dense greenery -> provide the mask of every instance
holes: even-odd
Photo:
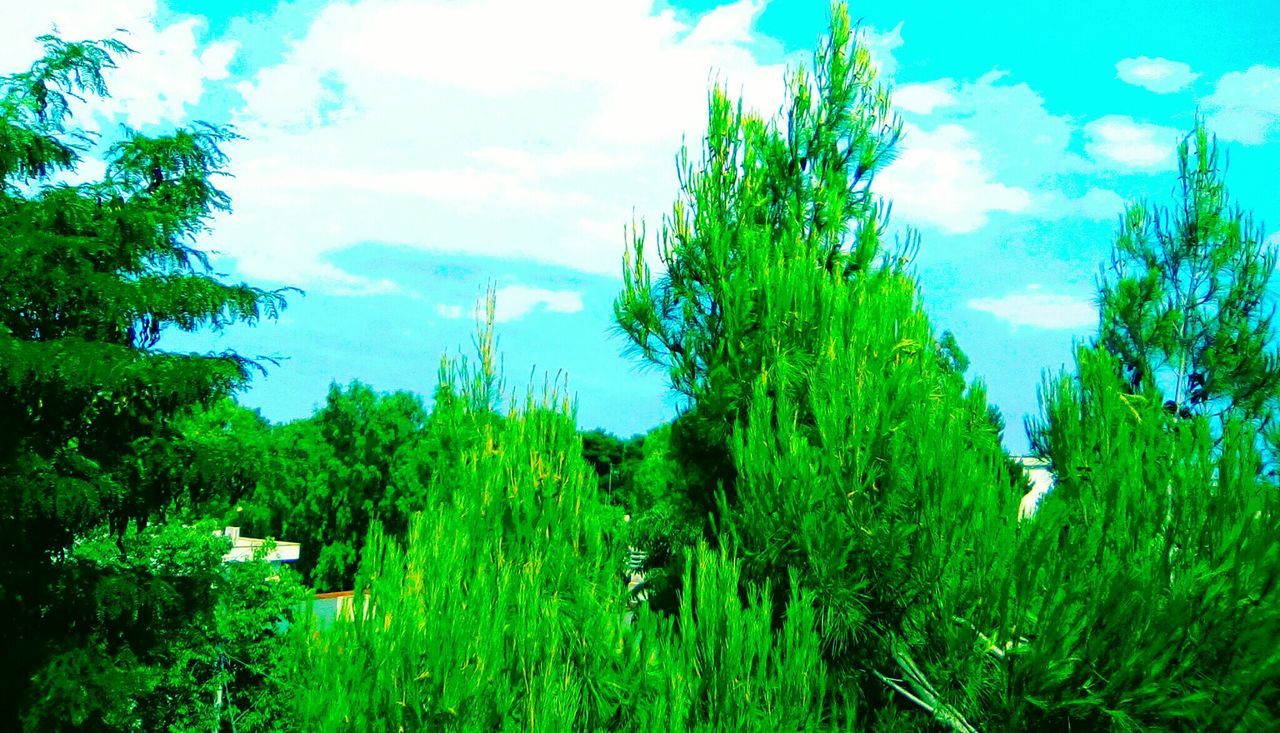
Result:
[[[185,452],[179,425],[185,412],[229,394],[249,377],[255,364],[231,352],[209,355],[169,353],[157,346],[166,329],[196,330],[273,317],[284,304],[280,293],[222,282],[193,243],[213,213],[227,209],[228,200],[213,184],[225,160],[219,147],[232,133],[203,124],[158,137],[128,131],[105,151],[105,179],[70,183],[91,137],[69,125],[72,100],[82,94],[105,94],[103,74],[127,48],[118,42],[68,43],[47,36],[44,56],[27,71],[0,78],[0,423],[6,432],[0,447],[0,643],[4,651],[0,728],[38,730],[166,727],[174,720],[194,721],[183,708],[217,678],[214,630],[205,622],[218,598],[209,581],[221,553],[208,541],[171,543],[148,532],[150,522],[193,509],[220,480],[217,473],[178,472],[165,458]]]
[[[127,131],[109,150],[105,181],[67,183],[91,138],[69,126],[72,94],[105,94],[103,75],[125,46],[46,39],[46,56],[28,72],[0,78],[0,467],[0,651],[6,662],[0,728],[34,730],[873,731],[1260,730],[1275,729],[1280,702],[1280,494],[1273,471],[1277,366],[1268,285],[1275,258],[1247,214],[1230,205],[1213,139],[1199,122],[1180,149],[1179,200],[1171,210],[1130,205],[1102,280],[1098,337],[1078,346],[1074,369],[1047,378],[1029,435],[1057,482],[1033,516],[1018,519],[1026,478],[1001,446],[1003,425],[952,333],[936,331],[922,307],[910,260],[917,238],[886,246],[887,206],[874,192],[875,175],[893,156],[902,128],[843,4],[810,66],[793,70],[776,119],[712,89],[706,138],[678,158],[679,196],[651,242],[642,225],[633,230],[614,316],[637,359],[663,370],[683,404],[673,422],[629,439],[578,428],[567,384],[508,393],[498,368],[492,292],[473,358],[444,358],[433,397],[335,383],[314,415],[275,425],[233,399],[257,365],[235,354],[174,354],[161,348],[165,329],[206,330],[275,316],[284,294],[225,282],[210,272],[196,241],[211,214],[230,205],[213,184],[230,131],[202,125],[157,138]],[[222,525],[303,544],[295,569],[264,561],[225,562]],[[336,617],[310,613],[309,594],[352,590]]]

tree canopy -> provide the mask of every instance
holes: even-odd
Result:
[[[43,36],[44,54],[29,70],[0,77],[0,394],[0,420],[7,434],[0,446],[0,635],[6,653],[4,702],[0,704],[0,726],[47,730],[124,724],[109,712],[75,703],[77,696],[131,699],[141,681],[112,671],[161,652],[163,638],[133,632],[169,610],[165,599],[182,593],[183,580],[133,565],[127,543],[118,543],[119,560],[87,560],[74,550],[86,538],[102,531],[121,538],[131,525],[140,528],[181,497],[202,487],[157,474],[145,457],[161,443],[180,439],[175,423],[185,411],[232,393],[250,377],[257,363],[232,351],[216,354],[173,353],[162,348],[162,335],[169,329],[196,331],[275,317],[285,305],[283,293],[225,281],[213,273],[197,241],[214,213],[227,210],[230,201],[214,184],[226,160],[220,148],[234,133],[203,123],[155,137],[127,130],[105,150],[106,174],[101,180],[78,181],[84,156],[96,138],[71,124],[79,96],[106,94],[104,74],[128,48],[118,41],[72,43]],[[86,614],[83,598],[131,597],[126,614]],[[50,684],[49,676],[73,671],[80,689]]]

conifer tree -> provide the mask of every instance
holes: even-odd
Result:
[[[785,615],[791,592],[802,588],[818,610],[814,621],[839,688],[857,690],[872,729],[918,728],[928,717],[954,729],[969,730],[995,680],[987,650],[1002,618],[988,588],[1000,588],[1010,557],[1019,491],[980,386],[964,383],[962,355],[952,337],[938,337],[920,307],[916,286],[899,252],[887,252],[881,241],[887,210],[872,193],[873,173],[888,160],[900,129],[867,50],[857,39],[844,6],[839,3],[810,73],[797,69],[789,78],[787,99],[777,122],[753,115],[718,89],[712,91],[705,151],[696,170],[681,155],[681,193],[657,240],[666,273],[656,278],[643,263],[645,240],[638,234],[628,254],[616,318],[641,356],[669,370],[672,387],[690,401],[671,434],[693,507],[715,507],[714,539],[740,555],[743,581],[772,588],[775,614]]]
[[[841,7],[812,71],[797,67],[787,79],[788,96],[778,124],[745,110],[718,85],[710,92],[706,142],[700,160],[692,161],[686,148],[678,154],[679,196],[657,235],[657,252],[666,270],[655,280],[644,257],[648,244],[643,226],[635,229],[624,265],[624,287],[615,304],[615,319],[637,355],[668,372],[672,389],[686,399],[686,409],[673,426],[674,457],[687,475],[684,490],[696,522],[717,511],[718,490],[733,498],[735,470],[726,450],[734,421],[744,414],[752,381],[765,367],[766,354],[781,353],[791,356],[773,368],[803,369],[803,351],[788,347],[806,339],[812,330],[798,313],[788,320],[761,290],[759,273],[797,259],[847,280],[867,271],[877,258],[885,211],[869,189],[873,176],[890,158],[901,129],[885,88],[876,82],[874,64],[866,47],[856,41],[846,13]]]
[[[1200,120],[1177,148],[1179,178],[1172,207],[1133,203],[1125,212],[1108,267],[1100,285],[1100,344],[1120,359],[1131,387],[1136,390],[1144,379],[1151,377],[1166,395],[1166,407],[1177,414],[1208,414],[1219,431],[1228,416],[1237,416],[1266,428],[1274,424],[1274,411],[1280,392],[1280,356],[1276,349],[1272,324],[1274,306],[1268,287],[1276,262],[1275,249],[1266,245],[1263,228],[1231,201],[1225,184],[1226,162],[1219,155],[1217,143]]]
[[[1000,702],[991,706],[990,730],[1268,730],[1276,727],[1280,698],[1280,653],[1274,641],[1280,620],[1280,490],[1262,475],[1256,426],[1236,415],[1215,427],[1207,414],[1178,417],[1166,411],[1164,394],[1148,377],[1134,393],[1124,364],[1101,349],[1081,347],[1076,354],[1077,373],[1049,379],[1042,394],[1042,417],[1030,423],[1034,448],[1051,461],[1056,486],[1021,528],[1017,564],[1009,586]]]
[[[1002,696],[989,723],[993,729],[1258,730],[1275,728],[1280,657],[1273,639],[1280,624],[1280,491],[1264,473],[1262,430],[1270,427],[1280,372],[1272,341],[1268,285],[1275,259],[1249,215],[1230,205],[1214,140],[1199,122],[1178,148],[1180,198],[1171,210],[1138,203],[1128,207],[1101,292],[1100,330],[1096,345],[1076,349],[1076,373],[1049,378],[1041,394],[1042,416],[1027,423],[1034,450],[1049,460],[1056,486],[1019,533],[1018,558],[1007,592]]]
[[[257,364],[232,352],[208,355],[165,352],[159,343],[167,328],[192,331],[273,317],[284,304],[282,293],[227,283],[213,273],[195,241],[214,213],[228,209],[228,197],[214,185],[226,160],[220,148],[233,133],[204,123],[156,137],[129,131],[105,152],[106,177],[96,181],[68,183],[94,139],[69,123],[78,96],[107,94],[104,73],[127,48],[117,41],[71,43],[44,36],[44,56],[28,70],[0,78],[0,401],[0,657],[4,657],[0,728],[16,730],[22,717],[30,727],[90,729],[139,724],[112,718],[104,706],[80,704],[83,699],[109,703],[114,714],[128,710],[132,696],[150,683],[140,670],[166,641],[146,631],[170,626],[157,620],[195,613],[198,598],[181,592],[181,579],[122,570],[131,564],[93,562],[71,552],[82,539],[101,530],[120,538],[131,524],[140,527],[186,488],[154,476],[141,456],[159,441],[177,438],[173,419],[192,405],[207,404],[244,384]],[[75,675],[78,685],[47,685],[51,673]],[[41,669],[43,694],[29,682]]]

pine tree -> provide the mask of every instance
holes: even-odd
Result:
[[[1043,417],[1030,423],[1034,447],[1051,461],[1056,486],[1021,529],[1016,570],[1007,592],[1011,600],[1002,638],[1009,641],[1002,698],[987,730],[1270,730],[1276,727],[1280,698],[1280,654],[1274,641],[1280,620],[1280,491],[1261,475],[1257,428],[1237,415],[1214,427],[1208,415],[1176,416],[1166,410],[1164,395],[1149,378],[1134,393],[1125,365],[1099,348],[1080,348],[1076,372],[1049,380],[1042,395]]]
[[[1110,264],[1111,274],[1100,283],[1100,331],[1095,345],[1076,350],[1076,373],[1049,378],[1041,394],[1042,416],[1027,423],[1034,450],[1049,460],[1056,486],[1019,533],[1018,564],[1008,589],[1005,695],[989,725],[994,729],[1259,730],[1275,728],[1280,657],[1273,638],[1280,625],[1280,492],[1264,474],[1263,430],[1271,427],[1280,371],[1272,340],[1268,285],[1276,257],[1248,215],[1229,203],[1215,141],[1200,122],[1179,146],[1179,199],[1171,210],[1134,203],[1125,214]]]
[[[689,475],[685,486],[691,508],[704,518],[717,510],[717,490],[733,495],[734,468],[726,450],[734,421],[744,415],[752,381],[766,368],[765,357],[804,340],[812,330],[799,313],[789,319],[759,286],[760,273],[796,260],[848,280],[868,271],[879,254],[884,211],[869,189],[874,173],[888,162],[901,129],[885,88],[876,82],[874,65],[866,47],[856,41],[846,12],[838,7],[831,33],[810,73],[799,67],[788,77],[788,97],[780,126],[747,111],[718,85],[710,94],[706,143],[696,167],[685,148],[677,158],[681,192],[657,237],[657,251],[666,271],[655,280],[644,257],[648,244],[643,226],[636,229],[624,264],[624,287],[615,304],[615,319],[639,357],[667,371],[672,389],[686,399],[686,410],[672,427],[677,460]]]
[[[186,489],[154,474],[143,457],[159,441],[178,439],[174,418],[193,405],[208,404],[243,385],[258,364],[233,352],[206,355],[167,352],[159,344],[166,329],[193,331],[274,317],[284,304],[283,293],[223,282],[194,243],[214,213],[227,210],[229,199],[213,183],[227,160],[219,147],[234,136],[228,130],[202,123],[159,137],[129,131],[106,151],[107,174],[102,181],[67,183],[95,139],[69,124],[77,96],[106,94],[104,74],[128,48],[116,41],[72,43],[43,36],[45,55],[27,71],[0,78],[0,397],[0,655],[5,659],[0,727],[16,729],[20,716],[41,729],[51,729],[50,711],[69,728],[126,725],[114,716],[129,709],[130,696],[150,683],[139,670],[163,642],[141,629],[161,615],[190,613],[178,579],[113,571],[111,565],[80,559],[72,551],[82,539],[101,530],[121,538],[130,525],[141,527]],[[79,675],[78,700],[57,698],[51,691],[71,691],[68,685],[31,686],[31,675],[60,673]]]
[[[1199,121],[1178,147],[1179,182],[1174,204],[1168,208],[1139,202],[1127,207],[1108,267],[1100,285],[1101,317],[1099,343],[1120,359],[1131,387],[1136,390],[1144,379],[1153,379],[1166,396],[1166,409],[1181,415],[1208,415],[1219,431],[1228,416],[1237,416],[1266,429],[1274,424],[1274,411],[1280,392],[1280,356],[1276,349],[1272,324],[1274,308],[1268,287],[1276,262],[1275,249],[1266,245],[1263,228],[1231,201],[1225,183],[1226,162],[1220,159],[1216,140]]]
[[[696,170],[681,156],[681,194],[657,241],[666,272],[656,278],[643,262],[645,240],[638,234],[627,256],[624,291],[615,305],[617,320],[641,356],[669,371],[672,388],[690,401],[671,435],[689,506],[714,515],[712,539],[739,554],[744,584],[772,589],[774,613],[783,618],[793,593],[801,589],[818,610],[814,621],[838,688],[852,691],[873,713],[861,724],[882,730],[921,727],[921,712],[952,728],[969,731],[996,679],[988,650],[1002,619],[999,592],[1011,560],[1019,491],[980,385],[965,384],[963,356],[953,338],[937,335],[925,315],[902,252],[888,252],[882,241],[887,211],[871,190],[874,174],[890,157],[900,127],[866,49],[858,40],[843,4],[838,4],[811,73],[797,69],[789,78],[787,101],[776,122],[745,111],[718,88],[712,92],[705,150]]]

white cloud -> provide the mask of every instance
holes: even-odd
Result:
[[[570,314],[581,312],[584,307],[580,291],[554,290],[517,285],[509,285],[496,290],[494,319],[497,324],[519,320],[538,310],[550,313]],[[455,304],[438,304],[435,311],[445,319],[455,320],[465,316],[464,306]],[[487,295],[482,295],[473,303],[472,312],[477,318],[483,318],[487,305]]]
[[[132,126],[186,122],[186,108],[199,102],[208,81],[226,78],[229,65],[237,50],[236,43],[224,42],[201,45],[198,40],[203,21],[187,17],[164,27],[156,26],[157,0],[119,0],[107,4],[98,0],[62,0],[42,4],[22,3],[0,3],[0,74],[26,68],[41,52],[35,37],[55,30],[65,40],[94,40],[117,36],[138,53],[118,60],[118,68],[107,73],[110,99],[90,99],[84,106],[108,119],[118,116]],[[83,116],[77,122],[92,130],[97,124],[91,116]],[[116,32],[122,27],[128,34]]]
[[[944,124],[929,132],[907,123],[899,157],[877,176],[877,187],[880,193],[892,200],[895,213],[901,216],[900,220],[910,224],[929,223],[948,233],[972,232],[985,225],[991,212],[1020,212],[1030,207],[1032,196],[1027,190],[993,181],[974,142],[973,134],[960,125]]]
[[[1116,194],[1100,189],[1088,189],[1077,198],[1061,192],[1067,177],[1093,172],[1097,168],[1070,149],[1078,129],[1069,117],[1049,112],[1042,97],[1025,83],[1009,82],[1007,73],[995,70],[969,82],[944,78],[900,87],[894,91],[895,102],[907,120],[900,158],[877,177],[876,189],[894,200],[896,218],[900,223],[933,225],[948,233],[969,233],[986,225],[993,212],[1015,213],[1028,218],[1051,220],[1066,218],[1104,219],[1115,215],[1123,203]]]
[[[464,314],[464,307],[456,304],[438,304],[436,308],[437,313],[445,319],[454,320],[461,318]]]
[[[1182,134],[1178,130],[1149,123],[1136,121],[1131,117],[1120,115],[1109,115],[1088,123],[1084,128],[1086,136],[1086,150],[1095,161],[1110,168],[1122,170],[1133,169],[1151,172],[1171,169],[1174,165],[1174,152]]]
[[[1154,58],[1142,56],[1123,59],[1116,64],[1117,77],[1126,83],[1138,86],[1159,94],[1165,94],[1179,91],[1193,82],[1199,75],[1193,72],[1188,64],[1158,57]]]
[[[704,128],[708,81],[718,79],[750,106],[771,115],[781,105],[786,64],[761,63],[755,53],[761,0],[744,0],[720,7],[688,24],[650,0],[523,2],[519,0],[357,0],[323,8],[275,66],[260,69],[238,87],[245,101],[235,120],[248,139],[229,146],[235,178],[226,183],[237,211],[217,222],[212,240],[249,277],[325,287],[337,275],[327,256],[362,242],[382,242],[438,252],[519,258],[609,275],[619,272],[623,226],[635,214],[655,225],[677,191],[673,157],[683,139],[695,148]],[[891,50],[894,33],[873,37]]]
[[[1224,139],[1247,144],[1261,144],[1271,133],[1280,128],[1280,68],[1261,65],[1255,65],[1244,71],[1227,73],[1218,80],[1214,92],[1203,101],[1209,111],[1206,121],[1211,130]]]
[[[947,80],[938,82],[910,84],[895,88],[893,92],[893,101],[898,109],[908,112],[923,115],[932,114],[935,109],[945,107],[954,103],[955,99],[953,92],[955,84]]]
[[[553,313],[569,314],[581,312],[584,306],[580,292],[565,290],[553,290],[516,285],[499,288],[495,294],[495,322],[502,323],[521,319],[538,309]]]
[[[967,305],[973,309],[990,314],[1015,326],[1029,326],[1048,329],[1075,329],[1096,324],[1097,314],[1094,306],[1091,302],[1070,295],[1042,292],[1037,284],[1028,285],[1022,292],[1014,292],[998,298],[981,298],[970,300]]]
[[[858,29],[859,41],[866,46],[881,78],[891,78],[896,74],[897,62],[894,52],[904,44],[901,32],[904,24],[900,23],[890,31],[880,32],[869,26],[863,26]]]

